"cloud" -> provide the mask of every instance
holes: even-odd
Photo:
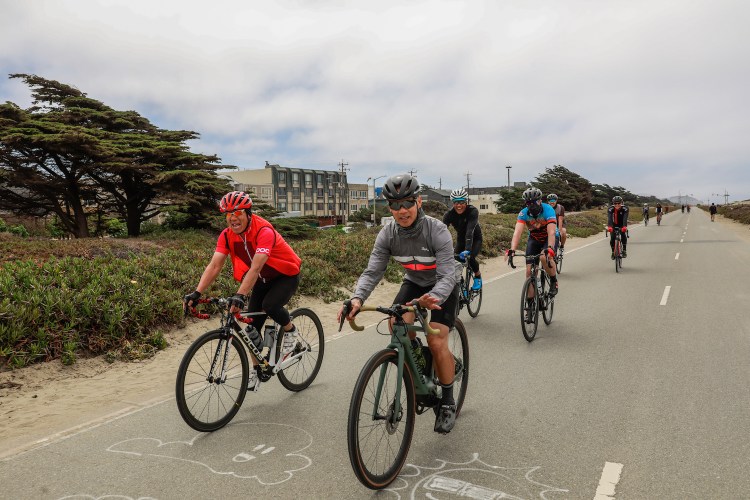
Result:
[[[736,0],[690,3],[676,1],[605,3],[582,0],[571,2],[380,2],[357,7],[342,1],[280,2],[148,2],[84,1],[7,2],[5,19],[0,21],[0,41],[6,49],[0,59],[3,72],[29,72],[68,83],[118,109],[135,109],[162,127],[196,130],[202,138],[190,144],[194,151],[218,155],[228,164],[260,169],[266,160],[283,164],[334,168],[343,157],[351,166],[350,181],[364,181],[375,168],[389,174],[414,168],[424,182],[454,186],[465,183],[465,173],[471,173],[472,185],[506,184],[506,165],[513,165],[511,180],[531,180],[552,164],[562,164],[594,182],[622,185],[633,191],[668,196],[679,190],[701,192],[712,181],[733,185],[738,194],[750,199],[750,176],[741,169],[748,154],[747,86],[750,82],[749,41],[743,19],[750,13],[750,5]],[[17,82],[0,81],[0,90],[7,99],[24,105],[29,95]],[[723,173],[737,177],[716,180]]]

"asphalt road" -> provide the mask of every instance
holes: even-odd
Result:
[[[454,430],[447,437],[432,432],[434,418],[429,412],[418,418],[407,466],[388,492],[377,494],[360,485],[351,470],[346,448],[346,416],[355,378],[370,355],[388,343],[371,328],[327,343],[322,371],[309,389],[293,395],[274,380],[249,395],[232,424],[212,434],[197,433],[182,422],[173,398],[0,462],[0,498],[157,499],[274,497],[279,498],[613,498],[622,499],[747,498],[750,487],[750,328],[743,315],[750,295],[750,247],[698,209],[689,214],[670,213],[660,226],[631,226],[631,239],[622,272],[616,275],[605,238],[566,254],[552,325],[540,325],[535,342],[527,343],[521,334],[519,308],[523,275],[520,271],[485,283],[483,307],[477,319],[464,318],[470,339],[471,369],[467,398]],[[367,313],[371,323],[378,315]]]

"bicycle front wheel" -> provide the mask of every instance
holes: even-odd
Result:
[[[476,318],[478,314],[481,307],[483,287],[478,290],[472,290],[471,287],[468,291],[468,295],[467,310],[469,314],[472,318]]]
[[[556,265],[557,273],[561,273],[562,272],[563,260],[563,255],[564,254],[560,253],[556,256]]]
[[[529,342],[533,341],[538,327],[538,320],[539,306],[535,291],[535,285],[533,277],[526,279],[522,290],[521,305],[520,309],[521,317],[522,332],[525,339]],[[527,303],[527,294],[532,291],[532,301]]]
[[[347,439],[350,462],[357,478],[362,484],[371,489],[384,489],[397,477],[405,462],[413,435],[416,409],[413,375],[405,363],[403,368],[402,380],[398,380],[398,353],[390,348],[377,353],[370,358],[360,373],[353,392],[350,404],[347,427]],[[400,383],[401,389],[399,401],[400,409],[396,413],[395,406],[396,389]]]
[[[235,416],[243,402],[247,391],[249,368],[246,351],[239,339],[220,330],[215,330],[202,335],[191,345],[181,361],[176,382],[176,398],[179,411],[185,422],[195,430],[203,432],[215,431],[226,425]],[[229,357],[224,367],[224,356],[229,348]],[[222,371],[223,366],[226,370],[222,378]]]
[[[615,242],[614,247],[615,261],[615,269],[619,274],[619,270],[621,267],[621,244],[620,240],[616,239]]]
[[[289,313],[298,333],[297,344],[291,354],[294,355],[303,352],[298,361],[278,373],[279,382],[288,390],[297,392],[307,388],[317,376],[322,363],[325,345],[323,328],[319,318],[312,310],[305,308],[300,308]],[[276,351],[276,359],[280,359],[283,340],[280,336],[277,342]]]

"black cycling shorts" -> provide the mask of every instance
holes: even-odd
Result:
[[[441,310],[431,310],[431,322],[442,324],[447,326],[453,328],[457,312],[459,289],[457,284],[453,291],[444,303],[440,304]],[[432,286],[420,286],[410,281],[405,280],[392,304],[405,304],[424,295],[432,290]]]
[[[530,237],[528,240],[526,250],[526,264],[532,264],[536,262],[538,263],[539,258],[537,254],[540,254],[548,248],[548,240],[546,239],[542,242]]]

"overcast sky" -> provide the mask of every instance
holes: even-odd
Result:
[[[220,156],[224,164],[260,169],[266,161],[294,167],[336,169],[340,160],[348,163],[350,182],[363,182],[369,177],[416,170],[420,181],[449,188],[465,185],[468,172],[471,186],[506,185],[509,164],[512,182],[532,180],[549,167],[559,163],[593,182],[620,185],[636,193],[664,197],[687,193],[705,201],[726,189],[731,200],[750,199],[750,3],[745,0],[581,0],[429,1],[351,1],[147,0],[0,0],[0,99],[28,107],[30,92],[20,81],[6,79],[8,73],[30,73],[69,84],[114,108],[136,110],[161,128],[196,130],[202,139],[190,143],[192,151]]]

